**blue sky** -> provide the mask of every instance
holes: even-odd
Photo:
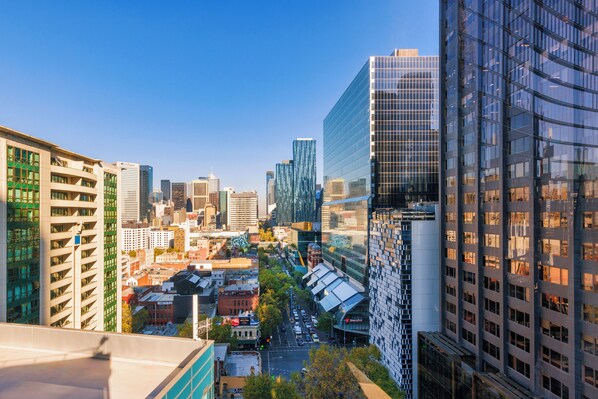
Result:
[[[234,187],[239,191],[257,189],[263,198],[266,171],[274,168],[275,163],[291,157],[291,141],[297,137],[312,137],[318,140],[318,181],[322,175],[322,121],[369,56],[389,54],[395,48],[419,48],[422,55],[438,54],[438,0],[345,0],[257,1],[226,1],[119,2],[3,1],[0,5],[0,124],[40,137],[73,151],[108,161],[129,161],[152,165],[154,169],[154,187],[159,187],[159,179],[184,181],[213,172],[221,178],[221,184]]]

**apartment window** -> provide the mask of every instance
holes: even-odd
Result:
[[[472,293],[467,291],[463,291],[463,300],[468,303],[475,305],[476,301],[476,297],[475,293]]]
[[[81,186],[85,187],[94,188],[95,186],[95,182],[83,179],[81,183]]]
[[[508,356],[508,366],[519,373],[528,378],[530,377],[530,366],[529,364],[510,354]]]
[[[564,314],[568,314],[568,298],[562,297],[556,295],[552,295],[547,293],[542,293],[542,306],[547,309]]]
[[[469,205],[474,205],[476,202],[476,193],[469,192],[465,192],[467,193],[464,193],[464,204]]]
[[[500,216],[499,212],[484,212],[484,224],[487,225],[497,225],[499,224]]]
[[[454,212],[448,212],[445,214],[445,218],[446,222],[456,222],[456,213]]]
[[[541,247],[542,253],[557,256],[568,257],[568,241],[564,240],[552,239],[541,239]]]
[[[445,326],[447,330],[451,331],[451,332],[456,334],[456,324],[448,319],[445,319]]]
[[[447,194],[446,197],[446,205],[454,205],[456,204],[455,195],[453,194]]]
[[[499,348],[488,341],[487,340],[483,340],[483,351],[498,360],[500,360],[500,350]]]
[[[488,247],[500,248],[499,247],[499,235],[497,234],[493,234],[485,233],[484,236],[484,245]]]
[[[463,271],[462,280],[467,283],[474,284],[476,284],[476,277],[475,273],[467,271]]]
[[[476,316],[474,313],[467,310],[464,310],[463,313],[463,319],[467,322],[473,325],[476,325]]]
[[[500,303],[492,300],[488,298],[484,298],[484,309],[488,311],[497,315],[500,315]]]
[[[64,208],[52,207],[51,210],[51,216],[68,216],[69,214],[68,208]]]
[[[542,347],[542,358],[544,362],[550,364],[555,367],[564,371],[567,372],[569,371],[569,366],[568,357],[553,349],[543,346]]]
[[[466,244],[477,244],[477,237],[475,232],[463,232],[463,242]]]
[[[500,269],[500,261],[498,257],[485,255],[483,258],[484,260],[484,267],[486,267],[494,269]]]
[[[546,375],[542,375],[543,383],[543,387],[547,390],[551,392],[558,397],[564,399],[569,399],[569,391],[567,386],[557,379],[550,377]]]
[[[456,231],[452,230],[447,230],[446,233],[446,239],[447,241],[456,242]]]
[[[500,191],[498,190],[488,190],[484,192],[484,203],[496,203],[500,202]]]
[[[582,338],[581,342],[582,346],[582,350],[585,352],[595,356],[598,356],[598,338],[594,337],[590,335],[583,335]]]
[[[568,343],[568,330],[567,328],[554,323],[550,321],[545,319],[541,319],[540,321],[542,332],[545,336],[547,336],[564,343]]]
[[[473,345],[475,346],[476,344],[476,335],[468,330],[464,328],[462,328],[462,337],[467,341]]]
[[[586,304],[582,304],[582,309],[583,319],[584,321],[598,325],[598,307]]]
[[[568,284],[568,269],[562,269],[557,267],[538,264],[541,266],[542,273],[541,278],[544,281],[554,284],[562,285],[567,286]]]
[[[445,250],[447,259],[456,260],[456,249],[452,248],[446,248]]]
[[[587,273],[583,273],[582,276],[582,289],[586,291],[594,292],[598,293],[598,274]]]
[[[484,330],[489,333],[495,336],[500,338],[500,326],[497,324],[487,319],[484,319]]]
[[[68,193],[65,192],[53,191],[51,193],[51,199],[56,200],[68,200],[69,198]]]
[[[515,331],[510,331],[509,334],[509,340],[510,344],[523,350],[528,353],[530,352],[530,340],[527,338],[521,335],[514,332]]]
[[[483,285],[485,289],[496,292],[500,292],[500,282],[497,278],[487,277],[489,276],[484,276],[484,278]]]
[[[475,223],[475,212],[464,212],[463,215],[463,223],[467,224],[471,224]]]
[[[514,226],[529,227],[529,213],[527,212],[508,212],[508,225],[510,226]]]
[[[456,278],[456,269],[452,267],[448,266],[446,266],[446,270],[445,270],[447,278],[448,277]]]
[[[456,315],[456,305],[453,303],[446,301],[445,303],[446,311],[448,312]]]
[[[529,262],[519,261],[521,260],[515,260],[511,259],[510,261],[509,259],[509,273],[516,275],[527,276],[529,276],[530,272],[530,269]]]
[[[51,181],[55,183],[66,184],[70,183],[69,182],[68,177],[52,174],[51,177]]]
[[[507,166],[507,176],[509,179],[522,177],[526,177],[530,176],[530,165],[529,161],[525,161],[527,162],[518,163],[510,165]]]
[[[530,327],[530,316],[528,313],[509,307],[509,320],[524,326],[526,327]]]
[[[583,215],[583,228],[586,229],[594,229],[598,228],[598,212],[584,212]]]
[[[564,213],[558,212],[541,212],[540,216],[542,227],[547,228],[554,228],[567,227],[567,217]]]
[[[462,255],[462,260],[467,263],[469,263],[475,265],[476,263],[476,252],[464,251]]]
[[[568,184],[565,182],[552,182],[541,186],[540,193],[540,198],[543,200],[568,200]]]
[[[596,370],[588,366],[584,366],[584,382],[585,382],[590,385],[598,388],[598,370]]]
[[[509,202],[515,202],[528,201],[529,199],[529,187],[517,187],[513,188],[509,188]]]
[[[508,295],[513,298],[528,302],[530,301],[530,292],[529,288],[516,285],[512,284],[509,284],[509,286]]]
[[[446,292],[446,294],[451,296],[456,297],[456,287],[452,285],[447,284],[445,288]]]
[[[582,260],[598,261],[598,244],[593,243],[589,242],[583,242],[581,246],[582,251]]]

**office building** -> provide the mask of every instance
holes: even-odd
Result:
[[[217,213],[219,211],[220,201],[220,191],[216,191],[218,192],[213,192],[209,193],[209,204],[213,205],[216,209]]]
[[[438,210],[438,204],[426,204],[407,209],[379,209],[374,212],[370,225],[370,242],[369,247],[370,269],[369,289],[370,303],[369,312],[370,342],[378,347],[381,353],[381,362],[389,371],[391,377],[405,393],[407,398],[418,398],[417,385],[417,332],[422,331],[438,331],[440,318],[439,309],[439,290],[440,278],[439,255],[439,240],[440,226]]]
[[[172,195],[171,199],[173,202],[173,209],[178,210],[185,208],[186,202],[185,183],[177,182],[173,182],[171,185],[171,189]]]
[[[316,222],[316,216],[316,141],[313,139],[300,138],[293,141],[293,212],[294,210],[293,222]]]
[[[121,212],[122,222],[137,222],[141,213],[140,200],[140,165],[135,163],[125,162],[116,162],[116,166],[120,168],[121,172],[122,190],[122,195],[119,203],[122,210]]]
[[[267,171],[266,174],[266,211],[268,216],[276,206],[275,193],[275,178],[274,171]]]
[[[214,341],[188,339],[140,334],[121,334],[102,332],[83,331],[75,329],[53,329],[45,327],[0,323],[0,398],[44,398],[49,399],[118,398],[138,399],[145,398],[191,398],[214,399]]]
[[[228,229],[230,222],[229,211],[230,207],[231,195],[235,192],[233,187],[224,187],[220,194],[220,200],[221,224]]]
[[[213,174],[211,172],[207,179],[208,181],[208,193],[218,193],[220,190],[220,179],[216,176]]]
[[[281,163],[276,164],[276,180],[275,191],[277,215],[277,225],[289,225],[294,222],[294,192],[293,175],[294,171],[293,166],[293,161],[286,160]]]
[[[119,168],[107,163],[65,150],[56,145],[5,127],[0,127],[0,183],[0,198],[4,199],[0,205],[0,292],[0,321],[97,330],[120,331],[120,282],[118,278],[118,256],[121,252],[120,243],[120,211],[117,206],[121,189],[121,178]]]
[[[324,202],[322,206],[322,249],[324,260],[360,284],[367,286],[368,221],[375,207],[405,207],[410,201],[438,201],[438,121],[437,114],[438,56],[418,56],[417,50],[396,50],[389,56],[374,56],[369,59],[324,120]]]
[[[151,207],[150,200],[151,194],[153,190],[153,167],[148,165],[140,165],[139,170],[139,182],[140,186],[139,190],[140,200],[140,206],[139,221],[151,221]]]
[[[203,218],[204,218],[203,222],[205,230],[206,229],[211,229],[215,228],[216,220],[216,207],[210,203],[208,203],[205,208],[204,211]]]
[[[163,198],[165,201],[169,201],[172,199],[171,194],[171,184],[170,180],[161,180],[161,183],[160,188],[163,194]]]
[[[161,248],[165,249],[174,246],[174,230],[168,229],[151,229],[149,232],[149,249],[152,250],[155,248]]]
[[[491,390],[496,391],[494,380],[504,375],[512,383],[538,397],[598,398],[597,378],[598,306],[596,254],[598,201],[598,103],[596,5],[589,1],[517,2],[475,0],[466,2],[441,1],[441,58],[447,61],[441,68],[441,136],[442,270],[442,333],[474,359],[472,369],[455,382],[422,364],[426,377],[419,382],[427,391],[423,397],[435,397],[446,381],[458,385],[467,379],[483,379],[491,388],[475,389],[469,397],[484,395]],[[431,350],[439,345],[425,346]]]
[[[191,190],[190,195],[192,207],[193,212],[203,212],[206,204],[209,203],[209,181],[206,179],[200,179],[191,181]]]
[[[242,193],[234,193],[230,194],[230,207],[228,210],[229,230],[234,231],[246,231],[249,227],[258,226],[258,197],[256,192],[244,192]]]

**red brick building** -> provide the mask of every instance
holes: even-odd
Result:
[[[169,322],[174,323],[174,294],[165,294],[158,292],[149,292],[138,300],[138,305],[143,306],[148,310],[149,318],[148,324],[159,326],[165,325]]]
[[[226,316],[237,315],[241,312],[254,312],[257,308],[259,301],[259,284],[253,284],[229,285],[224,287],[220,287],[218,291],[218,301],[217,314],[220,316]]]

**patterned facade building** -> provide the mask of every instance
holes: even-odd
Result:
[[[121,331],[119,265],[121,249],[120,239],[121,213],[118,196],[121,191],[120,168],[61,148],[56,145],[4,127],[0,127],[0,197],[5,199],[0,208],[0,290],[0,321],[94,330]]]

